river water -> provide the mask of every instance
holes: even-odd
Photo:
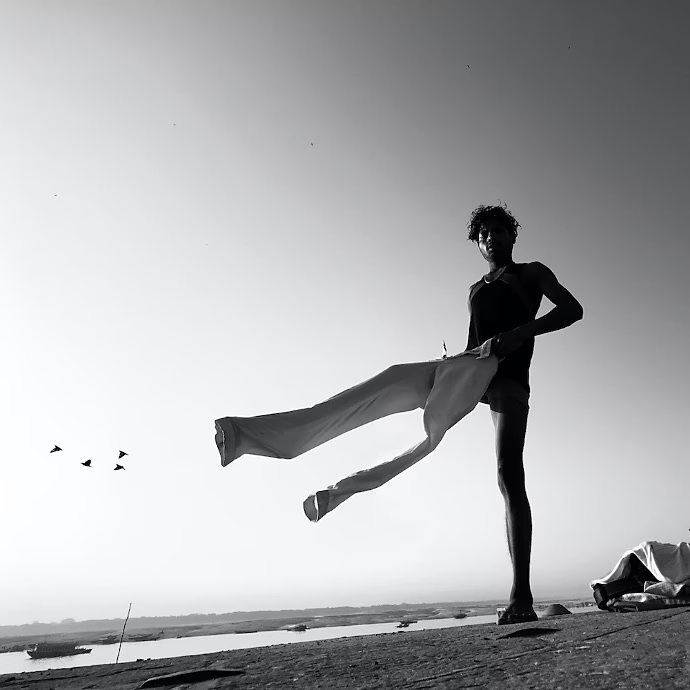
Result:
[[[443,619],[421,620],[404,629],[396,629],[397,622],[316,628],[300,632],[281,630],[239,634],[227,634],[163,639],[154,641],[126,642],[122,644],[119,662],[135,661],[139,659],[157,659],[219,652],[228,650],[252,648],[301,642],[387,633],[403,633],[407,631],[458,627],[495,622],[497,616],[493,615],[467,616],[463,619]],[[118,644],[105,645],[85,645],[92,648],[92,653],[67,657],[43,659],[31,659],[25,651],[0,654],[0,674],[29,672],[50,669],[79,667],[103,664],[114,664],[118,653]],[[574,613],[582,613],[599,610],[595,608],[575,609]]]

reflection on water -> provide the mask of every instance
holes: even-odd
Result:
[[[446,619],[422,620],[402,630],[396,628],[397,622],[373,624],[315,628],[300,632],[284,631],[261,631],[249,634],[228,634],[164,639],[160,640],[122,643],[120,662],[135,661],[139,659],[156,659],[212,653],[236,649],[244,649],[301,642],[387,633],[403,634],[416,630],[425,630],[458,627],[495,622],[497,617],[493,615],[472,616],[462,619]],[[0,674],[25,672],[61,668],[70,668],[104,664],[114,664],[117,656],[118,644],[105,645],[82,645],[93,649],[91,653],[72,657],[33,660],[24,652],[0,653]],[[580,613],[598,609],[589,608],[575,612]]]

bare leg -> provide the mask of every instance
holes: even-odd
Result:
[[[494,423],[496,436],[496,451],[498,468],[498,484],[505,501],[507,537],[513,572],[513,583],[511,588],[509,605],[499,619],[499,623],[514,623],[537,619],[533,608],[533,598],[530,586],[530,562],[532,535],[532,521],[530,507],[526,491],[523,461],[523,452],[529,409],[513,397],[498,395],[490,399],[492,419]]]

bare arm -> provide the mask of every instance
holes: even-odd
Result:
[[[529,274],[544,295],[556,306],[543,316],[515,329],[517,335],[521,338],[528,338],[565,328],[583,318],[583,308],[576,298],[560,283],[552,271],[544,265],[538,262],[533,262],[529,267]]]
[[[555,305],[553,309],[543,316],[507,332],[497,335],[493,352],[501,359],[519,347],[526,339],[565,328],[583,318],[583,308],[573,295],[561,284],[549,268],[538,262],[534,262],[528,265],[526,278],[536,286]]]

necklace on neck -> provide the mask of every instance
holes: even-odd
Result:
[[[490,283],[498,280],[501,276],[511,264],[510,263],[502,267],[497,271],[493,274],[487,274],[491,276],[490,278],[486,275],[482,277],[486,283]]]

